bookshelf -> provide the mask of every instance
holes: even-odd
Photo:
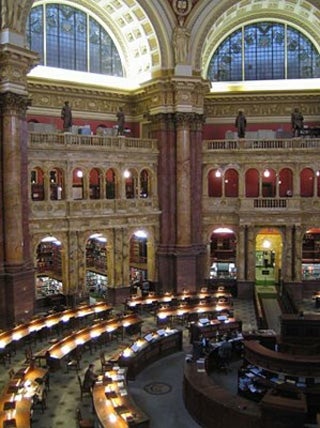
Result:
[[[62,279],[62,267],[61,250],[61,246],[56,244],[55,242],[41,242],[38,247],[37,254],[37,263],[38,275],[40,274],[55,278],[55,279],[60,280]]]
[[[98,240],[94,239],[90,239],[87,244],[86,249],[86,262],[87,270],[102,274],[107,275],[107,253],[106,242],[102,242]]]

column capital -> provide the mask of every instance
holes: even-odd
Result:
[[[196,76],[185,77],[167,76],[163,76],[163,77],[156,79],[149,83],[143,85],[143,91],[136,97],[142,101],[144,110],[143,115],[155,115],[161,113],[165,114],[179,112],[203,114],[204,112],[204,101],[210,90],[210,85],[208,81]]]
[[[0,94],[9,91],[22,94],[27,94],[27,74],[38,62],[38,55],[30,50],[15,45],[7,44],[0,44],[0,72],[1,76],[0,87]]]
[[[31,102],[30,98],[25,95],[18,94],[13,92],[7,92],[0,95],[0,109],[1,115],[8,114],[12,115],[17,114],[20,118],[25,118],[26,111]]]
[[[177,126],[185,127],[187,126],[191,126],[192,128],[196,128],[203,125],[205,122],[205,116],[202,114],[192,113],[180,112],[176,112],[174,116],[174,120]]]

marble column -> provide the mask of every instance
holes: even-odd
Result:
[[[176,178],[177,200],[176,206],[177,218],[177,233],[176,244],[179,246],[187,246],[191,244],[191,179],[192,181],[190,162],[190,122],[194,116],[186,113],[176,113]]]
[[[27,96],[10,92],[0,93],[1,125],[2,130],[1,137],[1,195],[2,226],[1,235],[1,266],[0,281],[1,295],[0,312],[3,316],[0,320],[0,326],[10,325],[19,320],[24,320],[33,315],[35,298],[35,290],[34,273],[30,251],[30,240],[28,224],[28,185],[27,162],[27,131],[25,115],[28,104]]]
[[[108,291],[108,301],[112,304],[118,304],[124,301],[130,295],[129,272],[129,243],[127,237],[127,233],[126,229],[122,228],[118,228],[114,230],[114,244],[113,248],[114,270],[114,279],[113,283],[109,282]]]
[[[247,280],[246,279],[246,274],[247,268],[246,270],[247,260],[247,253],[246,230],[246,226],[241,225],[239,229],[237,245],[237,252],[236,256],[237,264],[237,279],[241,281]]]

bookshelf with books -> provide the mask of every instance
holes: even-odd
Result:
[[[38,275],[46,275],[55,279],[60,280],[62,279],[62,267],[61,250],[61,246],[54,242],[41,242],[38,247],[37,256],[37,271]]]
[[[87,244],[86,249],[86,266],[88,270],[106,275],[107,273],[107,255],[106,242],[94,239],[90,239]]]

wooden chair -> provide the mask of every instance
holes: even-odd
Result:
[[[77,376],[80,389],[80,396],[81,402],[85,394],[90,395],[91,397],[92,393],[91,388],[85,388],[81,379],[79,375],[79,373]]]
[[[5,348],[6,349],[1,350],[0,355],[0,364],[3,364],[5,367],[7,363],[11,364],[11,354],[10,350]]]
[[[82,411],[78,408],[77,407],[76,413],[77,427],[80,428],[94,428],[94,422],[92,419],[88,418],[83,418],[81,412]]]
[[[31,347],[29,347],[25,349],[25,364],[30,364],[33,358],[33,352]]]
[[[12,379],[14,377],[15,373],[14,369],[12,367],[8,372],[9,378]]]
[[[106,372],[106,371],[111,369],[112,368],[112,364],[105,359],[105,355],[103,351],[99,353],[101,354],[100,355],[101,369],[102,373]]]
[[[46,388],[43,388],[41,395],[35,395],[33,398],[32,409],[34,412],[37,408],[41,408],[40,409],[43,414],[44,412],[47,407],[47,392]]]
[[[72,354],[71,354],[67,360],[66,367],[68,373],[71,369],[78,371],[80,370],[80,365],[81,353],[78,348],[78,346]]]

